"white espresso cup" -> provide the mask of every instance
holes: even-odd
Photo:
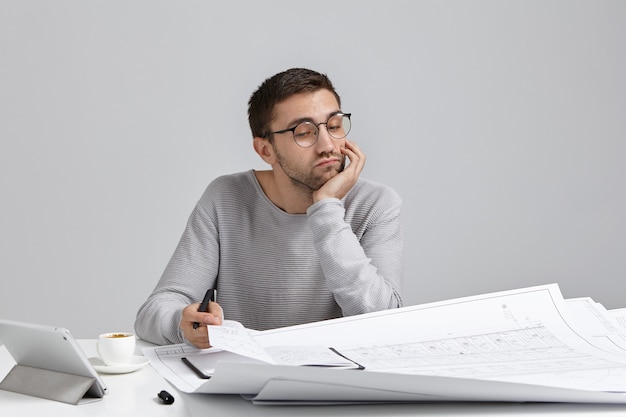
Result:
[[[129,363],[134,355],[135,351],[136,339],[134,333],[120,332],[113,332],[99,335],[97,345],[98,355],[107,366],[116,366],[125,365]]]

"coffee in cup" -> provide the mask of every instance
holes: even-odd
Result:
[[[106,366],[116,366],[127,365],[131,360],[135,352],[136,339],[134,333],[120,332],[113,332],[99,335],[97,345],[98,354]]]

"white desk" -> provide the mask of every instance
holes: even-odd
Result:
[[[300,416],[437,416],[441,417],[454,416],[500,416],[504,415],[521,416],[568,416],[575,412],[577,416],[626,416],[626,405],[548,404],[470,404],[466,403],[454,404],[396,404],[374,405],[306,406],[270,406],[254,405],[238,396],[222,395],[185,394],[178,391],[158,374],[152,367],[149,365],[133,373],[118,375],[106,375],[102,377],[110,390],[103,400],[78,406],[37,398],[0,390],[0,416],[11,416],[26,415],[70,417],[75,416],[156,416],[180,417],[204,416],[283,416],[287,417]],[[0,346],[0,380],[9,372],[14,362],[4,347]],[[176,399],[173,405],[163,405],[157,397],[157,393],[164,389],[171,393]],[[80,343],[87,356],[95,356],[95,340],[81,340]],[[139,353],[141,346],[147,346],[140,341],[138,348]]]

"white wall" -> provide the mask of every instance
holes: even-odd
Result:
[[[566,297],[589,296],[609,308],[626,306],[623,281],[626,271],[626,2],[620,1],[261,1],[96,1],[0,0],[0,317],[67,326],[79,337],[92,337],[103,331],[132,329],[135,312],[156,283],[179,238],[192,207],[212,177],[225,173],[265,167],[253,151],[245,113],[248,97],[263,79],[289,67],[303,66],[329,73],[342,96],[345,110],[354,113],[351,137],[369,154],[364,176],[394,186],[404,198],[407,230],[406,305],[557,281]]]

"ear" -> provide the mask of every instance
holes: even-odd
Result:
[[[275,153],[272,145],[267,138],[255,137],[253,139],[253,146],[256,153],[267,163],[271,165],[275,162]]]

